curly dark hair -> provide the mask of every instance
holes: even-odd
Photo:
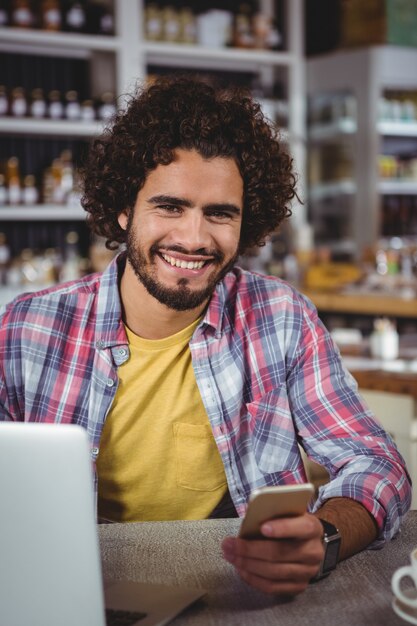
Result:
[[[230,157],[235,159],[242,177],[244,186],[244,203],[239,252],[243,253],[250,247],[264,244],[266,236],[277,228],[282,221],[291,214],[290,203],[296,194],[295,187],[296,181],[292,169],[292,159],[281,144],[278,130],[264,117],[258,103],[254,101],[249,92],[240,88],[221,88],[200,78],[177,76],[161,77],[132,97],[127,109],[118,113],[110,127],[93,142],[87,162],[82,171],[83,187],[82,207],[88,212],[87,221],[93,232],[105,238],[107,247],[112,248],[125,241],[126,234],[116,219],[123,212],[131,211],[148,174],[160,164],[167,165],[174,160],[174,152],[177,148],[196,150],[203,158]]]

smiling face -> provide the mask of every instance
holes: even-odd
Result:
[[[159,165],[150,173],[138,194],[134,209],[129,216],[123,213],[119,217],[119,223],[127,232],[127,255],[128,263],[148,294],[162,304],[177,311],[184,311],[201,307],[210,297],[216,285],[233,265],[237,259],[243,208],[243,181],[234,159],[215,157],[207,160],[195,151],[178,149],[175,153],[175,160],[168,165]]]

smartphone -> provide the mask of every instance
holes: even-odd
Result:
[[[314,494],[314,486],[310,483],[266,487],[256,490],[251,494],[246,514],[240,527],[239,536],[246,539],[265,538],[260,531],[260,527],[264,522],[281,517],[288,517],[300,515],[306,512],[309,503]]]

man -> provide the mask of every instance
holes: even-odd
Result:
[[[83,205],[93,232],[106,238],[109,246],[125,242],[126,248],[102,275],[90,275],[79,281],[19,297],[3,311],[0,344],[0,398],[2,419],[83,424],[90,435],[100,518],[115,521],[190,519],[244,515],[251,490],[264,486],[304,482],[306,477],[298,443],[330,472],[331,481],[321,489],[313,513],[267,522],[262,529],[265,540],[246,540],[229,537],[223,543],[224,556],[250,585],[268,593],[299,594],[320,571],[324,556],[323,529],[338,543],[337,528],[341,536],[341,559],[370,545],[377,547],[396,533],[410,502],[410,482],[403,461],[388,435],[380,428],[359,399],[355,383],[343,367],[338,353],[311,303],[283,281],[246,272],[234,266],[239,254],[264,240],[289,214],[296,187],[290,159],[274,130],[247,94],[217,89],[197,80],[168,77],[143,90],[92,148],[85,172]]]

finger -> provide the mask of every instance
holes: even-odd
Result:
[[[322,538],[323,534],[323,527],[318,518],[311,514],[307,513],[306,514],[289,518],[281,518],[265,522],[261,527],[261,531],[263,535],[269,538],[280,539],[286,539],[305,540],[317,538]]]
[[[265,562],[296,563],[304,563],[310,565],[314,565],[321,562],[323,555],[323,545],[321,539],[317,539],[306,541],[282,540],[244,540],[239,538],[229,537],[223,541],[222,547],[224,558],[230,563],[235,564],[236,559],[247,560],[253,559]]]
[[[302,583],[310,581],[311,578],[315,576],[318,571],[320,562],[316,562],[312,564],[298,563],[274,563],[266,561],[262,561],[255,559],[243,559],[237,558],[234,565],[239,572],[244,572],[272,581],[285,583],[286,582]]]
[[[278,596],[292,596],[297,595],[305,590],[308,585],[308,581],[290,581],[292,580],[281,581],[271,580],[244,570],[242,571],[238,571],[240,578],[252,587],[267,594]]]

